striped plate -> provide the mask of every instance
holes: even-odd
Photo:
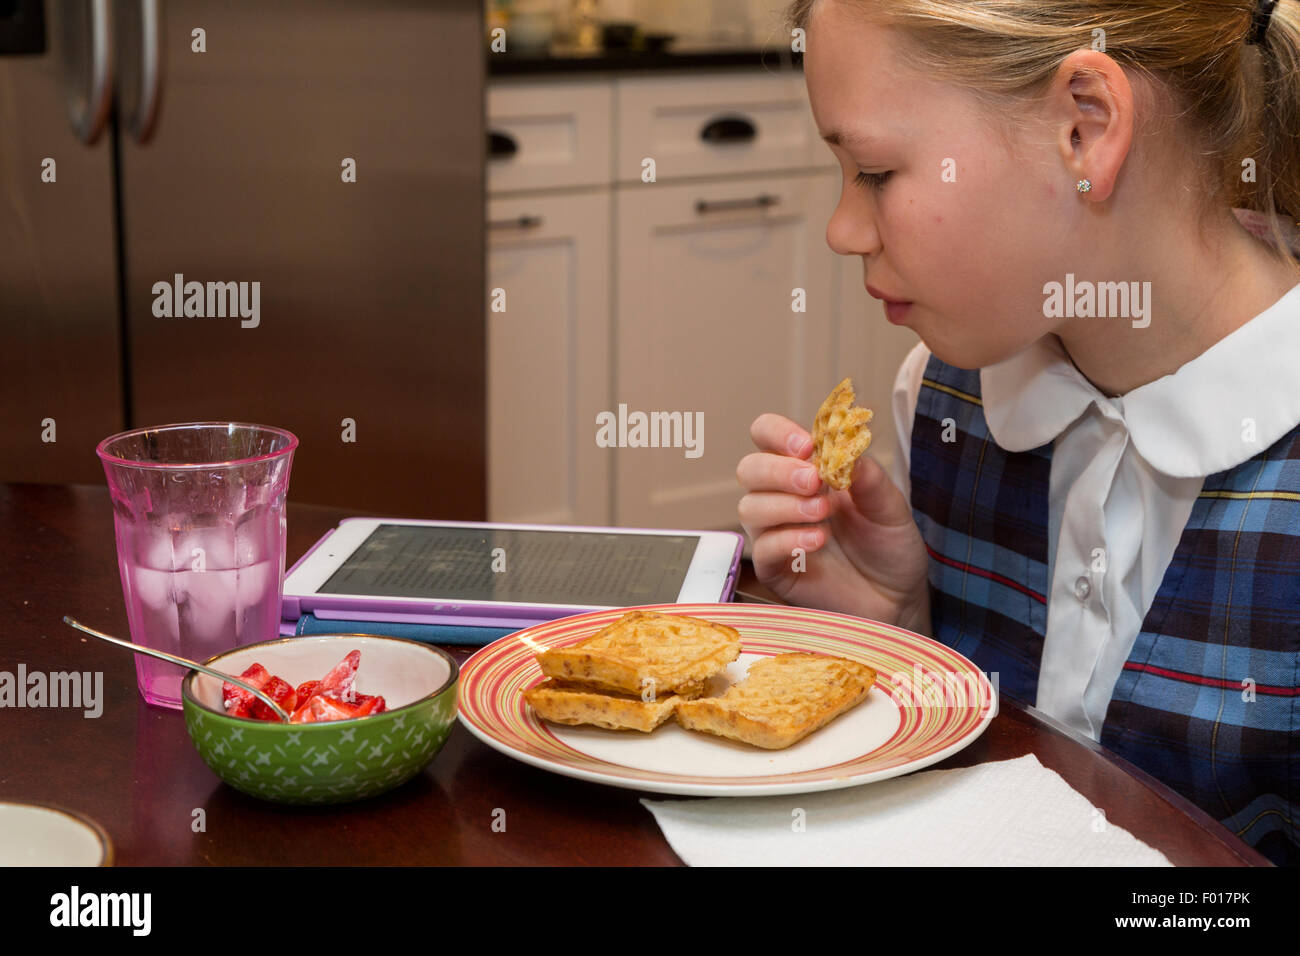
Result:
[[[650,733],[553,724],[539,720],[524,701],[522,691],[544,679],[534,657],[542,649],[576,643],[622,616],[629,608],[592,612],[529,627],[484,647],[462,666],[459,718],[469,731],[489,746],[533,766],[580,779],[639,790],[688,795],[761,795],[799,793],[848,787],[905,774],[942,760],[977,739],[995,715],[997,698],[993,685],[969,660],[940,643],[899,628],[832,612],[762,604],[674,604],[648,606],[643,609],[696,616],[736,628],[742,636],[742,656],[725,672],[729,682],[740,680],[753,660],[788,652],[824,653],[864,662],[876,670],[879,678],[865,701],[786,750],[770,751],[682,728],[671,720]]]

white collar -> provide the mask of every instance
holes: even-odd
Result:
[[[1125,425],[1137,450],[1150,465],[1171,477],[1203,477],[1235,467],[1267,448],[1300,422],[1300,283],[1269,308],[1170,374],[1113,399],[1102,394],[1075,368],[1056,335],[1046,335],[1012,357],[980,370],[981,397],[987,425],[998,446],[1018,453],[1052,442],[1095,402],[1102,414]],[[1254,442],[1245,439],[1248,418],[1254,421]]]

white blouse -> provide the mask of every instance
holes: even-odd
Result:
[[[1049,490],[1047,629],[1040,668],[1036,706],[1082,733],[1098,740],[1112,692],[1165,574],[1206,476],[1234,467],[1266,449],[1300,422],[1300,283],[1274,305],[1172,373],[1113,399],[1102,394],[1075,368],[1055,335],[1047,335],[1012,357],[979,371],[984,415],[993,440],[1006,451],[1021,452],[1053,442]],[[902,362],[891,397],[900,447],[892,478],[910,501],[911,435],[919,388],[931,351],[920,342]]]

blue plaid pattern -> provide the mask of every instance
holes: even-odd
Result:
[[[1299,425],[1262,453],[1234,468],[1206,478],[1172,560],[1114,690],[1101,733],[1102,744],[1180,792],[1276,863],[1300,865],[1300,539],[1300,429]],[[1021,453],[1004,452],[992,438],[984,418],[978,370],[959,370],[931,356],[918,397],[911,451],[912,511],[928,548],[934,636],[998,677],[1001,692],[1033,705],[1047,621],[1048,501],[1052,444]]]

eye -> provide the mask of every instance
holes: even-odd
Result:
[[[892,171],[881,173],[868,173],[859,171],[853,183],[860,187],[868,188],[874,191],[879,191],[885,183],[892,175]]]

